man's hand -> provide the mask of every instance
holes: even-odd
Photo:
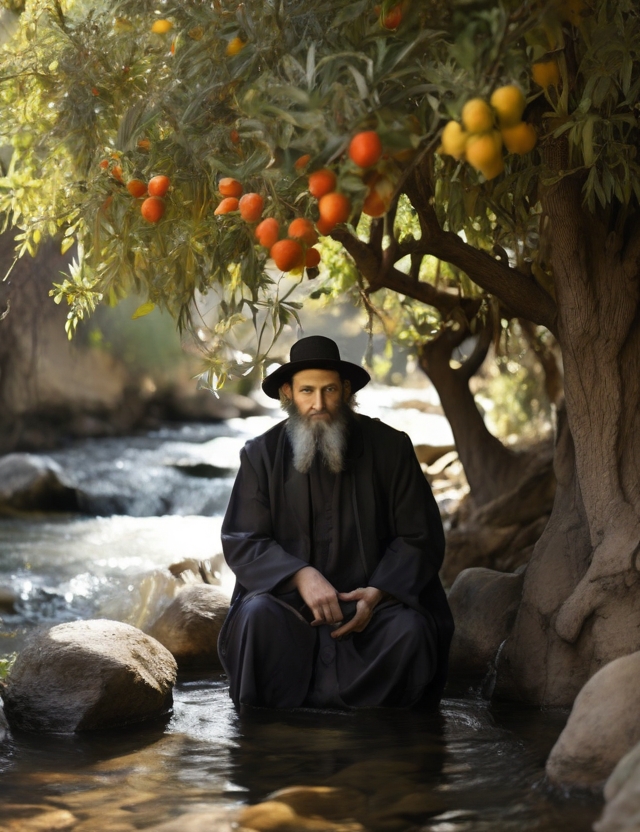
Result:
[[[325,624],[338,624],[342,622],[343,615],[338,602],[338,594],[334,587],[326,580],[320,572],[310,565],[301,569],[293,575],[292,582],[315,617],[310,626],[319,626]]]
[[[339,638],[351,632],[362,632],[368,624],[373,614],[374,609],[378,603],[389,595],[374,587],[359,588],[349,593],[338,593],[338,598],[343,601],[356,601],[356,612],[353,618],[344,625],[331,633],[331,638]]]

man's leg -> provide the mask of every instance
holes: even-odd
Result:
[[[231,698],[236,706],[244,705],[279,708],[299,707],[305,699],[312,674],[316,636],[314,629],[290,607],[270,594],[263,593],[250,596],[241,602],[221,636],[221,659],[229,677]]]
[[[354,707],[408,707],[420,701],[436,670],[436,628],[431,618],[427,618],[399,603],[377,609],[363,633],[356,633],[336,644],[337,670],[341,696],[345,704]]]

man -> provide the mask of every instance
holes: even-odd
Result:
[[[280,398],[289,418],[245,445],[241,453],[241,464],[222,528],[223,552],[237,580],[230,611],[219,638],[219,654],[230,681],[230,694],[236,706],[293,707],[405,707],[437,703],[443,690],[453,623],[438,575],[445,544],[438,510],[407,435],[352,410],[352,396],[371,379],[363,368],[341,359],[336,343],[320,335],[299,340],[291,349],[290,361],[265,378],[262,389],[272,398]]]

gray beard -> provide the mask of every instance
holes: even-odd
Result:
[[[347,443],[348,426],[351,410],[348,404],[343,403],[339,411],[330,422],[309,420],[300,414],[294,402],[288,402],[284,407],[289,417],[286,427],[287,433],[292,446],[294,467],[301,473],[308,474],[316,454],[320,453],[322,459],[332,473],[336,474],[344,469],[344,459]]]

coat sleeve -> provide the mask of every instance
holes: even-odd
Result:
[[[309,564],[286,552],[274,538],[266,475],[259,476],[245,449],[240,453],[241,465],[232,492],[229,504],[223,521],[221,539],[225,559],[240,584],[249,591],[271,591],[279,584]]]
[[[394,536],[388,544],[378,564],[370,578],[369,584],[387,592],[398,600],[415,609],[421,609],[420,596],[427,585],[437,574],[444,558],[444,535],[438,507],[417,459],[409,437],[404,434],[398,451],[388,494],[390,523]]]

